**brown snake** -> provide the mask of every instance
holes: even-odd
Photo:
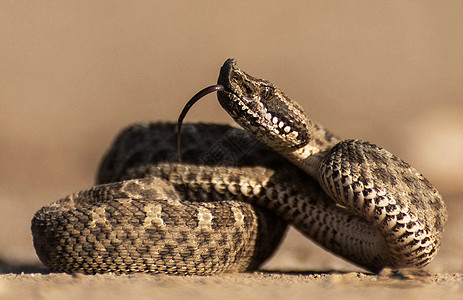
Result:
[[[270,82],[252,77],[238,68],[234,60],[230,59],[223,64],[216,87],[220,104],[247,132],[221,125],[187,124],[183,130],[182,163],[176,161],[176,132],[173,124],[154,124],[133,126],[122,133],[104,159],[98,177],[98,185],[89,190],[80,192],[44,207],[36,213],[32,221],[32,232],[37,253],[42,262],[53,271],[97,273],[110,272],[146,272],[176,274],[208,274],[255,269],[272,254],[283,235],[286,221],[326,249],[368,270],[377,271],[384,267],[421,267],[427,265],[437,253],[447,218],[446,207],[437,190],[415,169],[387,151],[367,142],[356,140],[340,141],[318,124],[307,118],[301,107]]]

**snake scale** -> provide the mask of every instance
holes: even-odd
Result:
[[[224,125],[206,124],[185,124],[182,134],[181,163],[175,150],[177,145],[177,131],[174,123],[156,123],[133,125],[119,135],[101,163],[96,186],[73,194],[40,209],[33,217],[31,227],[34,245],[38,256],[45,266],[54,271],[94,273],[114,272],[118,273],[135,272],[206,275],[224,272],[238,272],[255,270],[274,252],[289,224],[326,249],[367,270],[378,271],[385,267],[421,267],[427,265],[437,253],[447,218],[446,206],[437,190],[414,168],[389,152],[371,143],[358,140],[340,140],[317,123],[308,118],[301,107],[270,82],[252,77],[237,67],[235,59],[228,59],[221,69],[216,89],[220,104],[244,130]]]

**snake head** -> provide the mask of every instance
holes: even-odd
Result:
[[[307,118],[299,104],[289,100],[287,96],[277,87],[268,81],[252,77],[237,67],[235,59],[227,59],[221,69],[218,80],[218,84],[224,86],[223,90],[218,92],[218,99],[221,105],[234,120],[245,129],[257,138],[275,149],[298,149],[308,144],[311,139],[310,132],[306,123]]]

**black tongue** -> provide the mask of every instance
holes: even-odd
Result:
[[[180,163],[181,161],[181,129],[183,121],[183,120],[191,107],[198,101],[206,95],[213,92],[219,91],[223,91],[224,87],[221,85],[213,85],[203,89],[197,93],[187,102],[179,116],[177,124],[177,143],[178,159]]]

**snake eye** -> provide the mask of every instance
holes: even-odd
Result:
[[[264,88],[261,93],[261,97],[264,101],[265,100],[270,98],[272,94],[272,90],[268,87],[264,87]]]

